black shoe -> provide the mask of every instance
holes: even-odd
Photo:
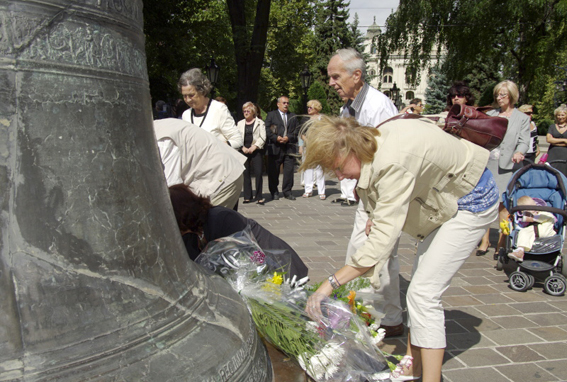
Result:
[[[278,194],[273,194],[272,196],[272,200],[278,200],[280,199]]]
[[[331,200],[331,203],[342,203],[346,201],[348,199],[338,198],[336,200],[335,198],[332,202]]]
[[[343,206],[352,206],[356,204],[354,201],[351,201],[347,199],[347,200],[344,201],[340,204]]]
[[[487,254],[489,250],[488,249],[486,250],[480,250],[480,249],[476,251],[476,256],[483,256]]]
[[[251,203],[251,200],[243,200],[243,202],[241,203],[246,204]]]
[[[296,198],[292,195],[291,194],[284,197],[287,199],[290,200],[296,200]]]
[[[266,204],[265,203],[265,199],[261,199],[257,201],[257,204],[262,205]]]

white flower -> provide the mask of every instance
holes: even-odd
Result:
[[[376,331],[377,333],[377,334],[373,339],[375,344],[377,344],[381,342],[385,337],[386,333],[385,329],[381,328],[380,328]]]
[[[313,321],[307,321],[306,326],[307,331],[309,331],[314,333],[318,333],[318,324]]]
[[[339,369],[337,365],[329,365],[326,370],[325,377],[325,379],[328,379],[332,377]]]
[[[369,326],[369,329],[373,331],[378,332],[379,328],[380,328],[378,324],[374,323]]]

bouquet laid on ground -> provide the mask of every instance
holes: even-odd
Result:
[[[300,280],[289,274],[289,259],[283,254],[274,254],[260,248],[249,230],[245,230],[210,243],[195,261],[203,266],[224,277],[245,300],[258,330],[262,336],[280,350],[297,361],[302,368],[316,381],[349,381],[356,382],[388,380],[390,371],[388,363],[376,345],[377,341],[365,322],[361,321],[349,305],[339,300],[326,299],[320,304],[323,315],[319,322],[313,321],[304,311],[310,292],[304,289],[307,278]]]

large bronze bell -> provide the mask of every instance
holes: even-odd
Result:
[[[172,213],[154,137],[145,60],[141,0],[0,1],[0,380],[47,380],[66,381],[89,380],[152,381],[271,381],[271,366],[243,301],[223,280],[205,275],[187,256]]]

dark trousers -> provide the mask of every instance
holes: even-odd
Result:
[[[291,195],[291,191],[294,183],[294,173],[295,159],[281,152],[279,155],[268,155],[267,158],[269,189],[270,193],[273,195],[278,193],[280,167],[283,162],[283,178],[282,191],[285,197]]]
[[[262,198],[263,179],[262,175],[263,159],[263,150],[256,149],[252,154],[244,154],[247,158],[245,165],[245,169],[243,175],[244,181],[243,188],[243,192],[244,200],[253,200],[252,193],[253,195],[252,188],[251,176],[253,175],[255,178],[255,187],[256,191],[255,200],[261,200]]]

